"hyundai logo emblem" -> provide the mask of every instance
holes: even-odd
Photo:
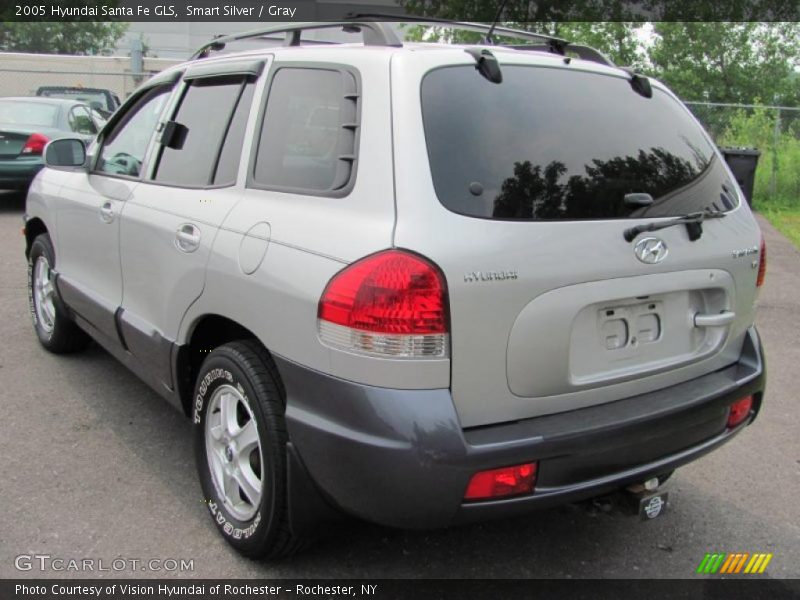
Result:
[[[635,246],[634,251],[637,258],[642,262],[648,264],[655,264],[659,263],[665,259],[668,253],[668,249],[664,241],[658,238],[652,237],[648,237],[640,240]]]

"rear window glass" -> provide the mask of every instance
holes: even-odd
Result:
[[[53,105],[37,103],[28,103],[16,101],[0,101],[0,123],[41,126],[46,127],[51,127],[55,126],[58,111],[58,107]]]
[[[53,90],[45,90],[40,91],[38,95],[46,97],[74,100],[84,102],[93,108],[108,111],[112,111],[114,107],[109,105],[108,98],[104,92],[89,91],[77,89]]]
[[[429,72],[422,81],[422,112],[432,178],[438,198],[451,211],[475,217],[518,220],[566,220],[672,216],[705,209],[730,210],[738,204],[734,190],[709,141],[685,109],[665,93],[655,88],[650,100],[634,92],[626,79],[563,69],[503,65],[503,83],[494,84],[481,77],[473,66],[448,67]]]

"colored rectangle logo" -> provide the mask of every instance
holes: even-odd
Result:
[[[773,557],[773,553],[755,553],[741,552],[729,553],[716,552],[712,553],[706,553],[696,570],[696,574],[763,574]]]

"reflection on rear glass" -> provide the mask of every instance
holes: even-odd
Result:
[[[725,210],[734,207],[736,202],[723,185],[730,186],[725,171],[701,129],[678,103],[657,88],[651,100],[634,93],[625,78],[559,69],[504,65],[504,82],[496,86],[475,75],[474,67],[462,66],[434,70],[423,79],[421,103],[433,182],[439,199],[450,210],[476,217],[519,220],[592,219],[679,215],[719,205],[723,193]],[[655,200],[649,207],[624,203],[627,194],[649,194]]]

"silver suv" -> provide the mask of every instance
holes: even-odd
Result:
[[[198,472],[210,514],[224,538],[245,555],[278,557],[296,550],[322,520],[343,513],[397,528],[433,528],[529,511],[633,486],[650,491],[644,515],[658,515],[664,499],[658,485],[676,468],[722,445],[753,421],[761,406],[766,374],[753,309],[766,267],[763,242],[756,222],[719,151],[683,104],[661,84],[614,65],[592,49],[520,31],[525,46],[402,43],[384,22],[313,24],[362,32],[363,44],[303,45],[303,24],[289,27],[284,47],[257,47],[272,29],[216,39],[189,61],[149,79],[116,113],[88,149],[80,140],[57,140],[46,147],[46,167],[31,186],[25,214],[31,314],[41,345],[56,354],[82,349],[93,338],[195,422]],[[246,52],[220,52],[241,39],[251,40]]]

